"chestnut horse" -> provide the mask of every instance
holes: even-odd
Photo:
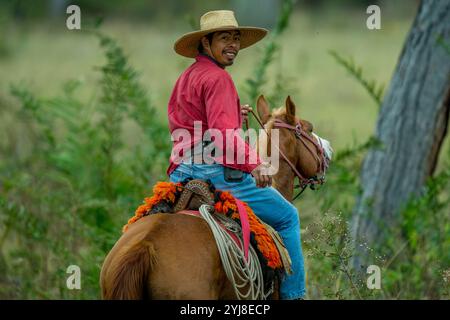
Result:
[[[215,240],[209,227],[203,219],[189,215],[157,213],[145,216],[137,221],[121,236],[107,256],[103,264],[100,276],[100,283],[103,299],[158,299],[162,300],[183,299],[189,300],[196,299],[214,300],[219,299],[237,299],[234,290],[224,271]],[[305,177],[313,177],[320,170],[315,159],[316,155],[311,155],[307,146],[296,139],[294,131],[280,129],[280,149]],[[280,108],[272,114],[264,96],[259,96],[257,104],[258,112],[269,134],[274,120],[278,119],[290,125],[300,122],[312,138],[312,125],[308,122],[295,117],[295,106],[288,96],[285,109]],[[292,168],[280,159],[280,170],[273,178],[273,185],[291,202],[295,176]],[[314,149],[315,144],[307,140],[310,149]],[[275,291],[271,298],[278,299],[278,290]]]

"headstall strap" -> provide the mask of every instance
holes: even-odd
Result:
[[[315,176],[315,177],[308,179],[302,176],[295,166],[281,150],[277,148],[281,156],[287,163],[290,166],[294,173],[299,179],[300,185],[296,186],[303,189],[294,197],[292,201],[296,199],[309,185],[311,189],[315,190],[315,186],[318,184],[323,184],[325,180],[325,173],[328,166],[328,160],[325,156],[325,153],[322,146],[320,140],[318,144],[316,141],[303,131],[302,127],[300,122],[297,122],[295,126],[286,123],[278,119],[274,119],[274,127],[285,128],[294,131],[295,135],[305,146],[314,157],[313,152],[305,142],[302,138],[309,140],[316,148],[319,152],[319,154],[316,158],[318,162],[319,168],[320,177]],[[254,117],[257,121],[261,128],[264,130],[268,137],[270,137],[269,133],[262,122],[252,109],[250,112]],[[249,128],[248,119],[246,119],[245,122],[247,129]]]

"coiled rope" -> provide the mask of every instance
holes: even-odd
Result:
[[[264,293],[264,281],[262,271],[256,252],[252,246],[249,247],[248,261],[245,260],[243,246],[241,227],[234,221],[218,214],[212,214],[214,207],[204,204],[199,207],[200,214],[209,225],[216,241],[225,272],[234,289],[236,295],[239,300],[245,299],[258,300],[267,298],[272,292]],[[239,244],[238,246],[228,232],[223,229],[216,220],[216,219],[228,229],[238,235]]]

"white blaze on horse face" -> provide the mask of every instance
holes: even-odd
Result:
[[[321,146],[324,149],[325,155],[330,161],[332,158],[333,150],[329,141],[325,139],[321,138],[321,137],[314,133],[311,134],[316,138],[316,139]]]

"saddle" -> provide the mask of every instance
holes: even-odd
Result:
[[[199,216],[198,211],[202,204],[214,206],[215,202],[214,192],[210,190],[210,185],[205,181],[197,179],[194,179],[185,184],[183,191],[174,205],[173,210],[174,213],[189,214]],[[272,227],[256,217],[259,223],[264,227],[271,237],[280,255],[282,263],[285,269],[286,273],[291,273],[291,260],[284,244],[279,234]],[[196,213],[191,212],[196,210]]]
[[[204,204],[214,206],[214,192],[210,191],[210,187],[208,183],[204,181],[200,180],[191,180],[185,185],[181,194],[177,201],[174,205],[173,212],[178,212],[184,210],[199,210],[200,206]]]
[[[143,203],[136,210],[134,215],[123,228],[124,233],[130,225],[146,215],[160,213],[185,214],[204,219],[210,227],[213,233],[220,252],[224,245],[228,247],[230,238],[232,243],[234,242],[240,253],[236,253],[243,258],[234,265],[247,266],[248,262],[254,266],[255,259],[260,261],[256,263],[261,266],[264,280],[263,288],[269,288],[275,275],[291,274],[291,261],[287,250],[281,238],[275,230],[258,218],[249,206],[226,191],[217,190],[209,181],[187,179],[179,183],[167,182],[158,182],[153,188],[153,196],[145,198]],[[218,233],[222,241],[218,240]],[[261,286],[255,284],[255,288]]]

